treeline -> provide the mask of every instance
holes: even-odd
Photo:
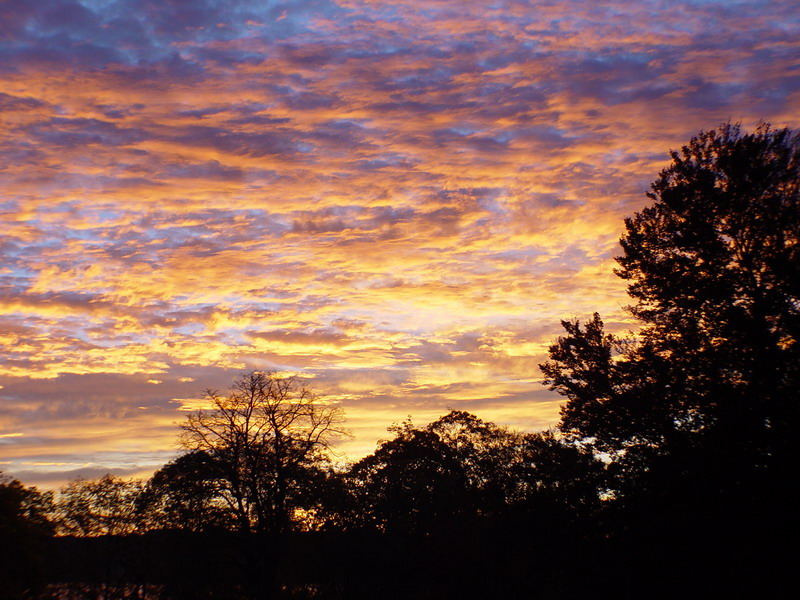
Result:
[[[627,282],[639,331],[624,338],[607,333],[598,314],[587,322],[563,321],[565,334],[552,345],[542,369],[546,384],[566,398],[559,425],[550,432],[522,434],[456,410],[423,427],[404,422],[370,455],[344,468],[332,465],[329,448],[344,431],[337,406],[319,402],[300,380],[256,372],[238,379],[228,393],[207,392],[212,409],[192,414],[183,426],[183,454],[142,482],[111,478],[73,482],[55,498],[10,481],[0,486],[0,537],[20,542],[8,558],[34,581],[69,584],[100,597],[219,598],[504,598],[791,597],[795,593],[788,546],[796,543],[800,356],[800,137],[791,131],[762,126],[752,134],[726,124],[691,139],[652,185],[649,206],[626,221],[617,274]],[[15,594],[33,587],[21,581]]]
[[[473,577],[479,577],[462,594],[486,585],[498,590],[498,582],[490,581],[499,557],[513,552],[519,530],[534,531],[541,541],[547,540],[548,553],[577,533],[577,524],[596,517],[610,488],[605,463],[587,449],[554,433],[520,433],[456,410],[425,426],[415,427],[409,421],[391,429],[393,438],[381,443],[374,453],[345,468],[334,468],[325,449],[339,428],[335,407],[317,405],[298,381],[256,372],[239,379],[232,393],[219,399],[217,409],[194,414],[185,426],[184,444],[191,449],[157,471],[149,480],[125,480],[109,475],[93,481],[75,480],[55,495],[25,490],[37,499],[35,513],[41,518],[41,531],[69,537],[48,546],[58,554],[44,570],[44,579],[115,584],[116,594],[133,581],[168,584],[170,593],[196,593],[197,582],[224,587],[214,597],[272,597],[288,584],[287,573],[306,584],[321,585],[330,597],[409,597],[449,581],[440,594],[454,593]],[[305,412],[297,411],[301,397],[309,398]],[[188,556],[194,556],[193,566],[179,565]],[[345,589],[339,580],[344,574],[350,583]],[[362,557],[355,571],[349,561]],[[128,542],[108,541],[108,537],[125,538]],[[550,573],[536,579],[537,588]],[[283,390],[279,398],[271,386]],[[171,564],[171,573],[160,566]],[[202,574],[194,568],[205,564]]]
[[[221,431],[242,440],[242,448],[224,447],[189,450],[157,471],[149,480],[126,480],[109,475],[93,481],[77,480],[41,504],[57,534],[79,536],[126,535],[164,529],[197,532],[220,530],[250,534],[278,534],[301,531],[371,531],[426,536],[438,530],[454,529],[485,520],[522,515],[535,507],[568,520],[591,514],[611,491],[606,464],[589,450],[550,433],[520,433],[486,422],[467,412],[454,411],[421,428],[408,422],[390,429],[395,437],[380,444],[374,453],[344,468],[333,468],[327,453],[315,452],[312,457],[293,447],[286,452],[276,447],[280,435],[287,446],[297,444],[297,430],[285,428],[258,439],[269,421],[265,415],[249,414],[248,431]],[[270,374],[253,373],[245,377],[248,384],[271,380]],[[258,396],[256,410],[269,400]]]

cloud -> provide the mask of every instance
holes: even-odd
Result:
[[[141,473],[142,469],[136,468],[121,469],[117,468],[109,468],[101,466],[93,466],[74,469],[40,469],[24,469],[15,471],[9,475],[30,485],[45,489],[61,488],[69,482],[81,479],[86,480],[98,479],[106,475],[111,475],[124,478]]]
[[[206,388],[223,389],[246,368],[301,372],[318,394],[344,406],[357,436],[341,448],[355,455],[369,451],[388,423],[412,414],[421,422],[455,406],[523,428],[544,428],[557,420],[558,399],[540,385],[538,368],[563,319],[600,311],[614,331],[629,329],[624,283],[611,274],[623,218],[646,205],[645,191],[674,149],[698,131],[728,120],[797,126],[800,78],[796,63],[800,22],[790,3],[762,2],[508,2],[501,3],[398,0],[390,4],[356,0],[273,3],[230,1],[112,2],[11,0],[0,5],[0,115],[0,211],[3,233],[0,243],[0,427],[21,437],[3,438],[4,456],[121,469],[149,469],[174,449],[180,406],[170,400],[198,398]]]

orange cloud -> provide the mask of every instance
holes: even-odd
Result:
[[[545,428],[557,420],[559,400],[541,387],[538,366],[559,330],[559,319],[601,312],[614,332],[629,329],[624,284],[612,274],[623,218],[644,206],[646,189],[673,149],[699,130],[729,119],[797,126],[800,89],[793,71],[799,45],[795,17],[787,3],[737,4],[721,11],[715,2],[526,3],[426,2],[407,0],[386,4],[353,0],[288,5],[277,20],[257,3],[243,3],[235,19],[214,1],[198,7],[190,27],[166,5],[156,12],[129,1],[85,6],[80,20],[42,23],[53,2],[44,0],[35,15],[0,6],[0,27],[9,43],[0,49],[0,181],[4,187],[0,207],[0,416],[2,453],[15,461],[9,469],[54,482],[58,470],[98,469],[104,462],[121,473],[144,472],[175,450],[176,425],[204,388],[224,388],[240,371],[255,368],[300,373],[324,399],[341,401],[355,436],[340,447],[349,457],[369,452],[387,424],[411,414],[421,423],[454,406],[524,429]]]

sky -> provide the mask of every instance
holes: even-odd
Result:
[[[779,127],[800,125],[800,14],[794,1],[419,1],[315,0],[296,2],[217,0],[4,0],[0,7],[0,469],[29,483],[51,488],[77,476],[145,474],[176,455],[179,426],[209,388],[223,390],[250,369],[296,374],[324,401],[341,404],[351,435],[336,446],[341,461],[371,452],[389,425],[410,416],[421,425],[454,407],[523,430],[542,430],[557,423],[560,398],[542,385],[539,367],[563,320],[600,312],[611,331],[630,331],[624,283],[612,274],[624,218],[647,205],[646,189],[676,150],[698,132],[732,120],[752,129],[761,119]]]

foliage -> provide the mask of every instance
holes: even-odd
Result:
[[[564,323],[567,335],[550,348],[550,360],[541,366],[549,385],[567,397],[560,428],[576,437],[591,440],[599,450],[618,454],[617,468],[628,474],[648,472],[666,482],[693,480],[718,489],[748,479],[752,488],[769,470],[786,469],[793,462],[792,433],[798,426],[797,388],[800,383],[800,137],[788,130],[773,130],[766,124],[750,135],[730,124],[694,137],[680,152],[671,152],[672,164],[661,173],[648,196],[654,203],[627,220],[617,274],[629,283],[628,291],[636,303],[629,309],[642,326],[635,340],[621,340],[605,333],[599,315],[582,326],[576,321]]]
[[[141,508],[140,499],[144,486],[143,482],[138,480],[125,480],[108,474],[97,480],[87,480],[79,479],[71,482],[60,490],[55,505],[59,533],[70,535],[85,536],[123,535],[146,529],[149,516]]]
[[[602,467],[590,454],[573,445],[564,444],[551,434],[522,434],[508,430],[463,411],[453,411],[422,428],[415,428],[409,420],[391,429],[395,434],[394,439],[382,443],[376,451],[353,465],[345,477],[346,486],[352,495],[351,525],[376,528],[380,530],[428,535],[436,531],[466,527],[486,519],[499,518],[512,512],[543,505],[555,499],[574,510],[597,501]]]
[[[394,429],[395,438],[381,444],[374,454],[368,456],[356,463],[347,475],[347,481],[355,497],[355,516],[366,526],[373,526],[385,531],[409,533],[429,533],[432,528],[466,516],[474,502],[465,471],[457,460],[452,448],[447,445],[432,431],[414,429],[409,421]]]
[[[0,473],[0,582],[0,599],[21,597],[23,593],[31,589],[40,577],[41,563],[41,553],[40,546],[42,539],[51,534],[53,530],[53,526],[49,519],[52,509],[52,494],[48,492],[41,492],[32,487],[27,487],[17,480],[5,476]]]
[[[39,534],[48,534],[54,529],[49,517],[52,511],[53,494],[49,492],[40,492],[36,487],[26,487],[19,481],[6,476],[0,472],[0,532],[9,533],[22,529]]]
[[[223,474],[219,464],[206,452],[199,450],[183,454],[156,471],[148,481],[137,501],[142,511],[146,511],[150,519],[152,528],[165,529],[179,529],[198,532],[218,528],[233,528],[234,516],[230,509],[220,498],[221,491],[224,487]]]
[[[320,403],[298,378],[281,378],[269,373],[253,372],[237,379],[227,396],[208,390],[207,398],[215,408],[197,412],[189,417],[183,427],[183,446],[189,450],[205,452],[212,460],[219,475],[219,495],[235,515],[240,529],[244,531],[280,533],[290,529],[294,510],[302,507],[304,499],[304,483],[310,479],[324,462],[324,452],[335,438],[343,434],[340,409],[335,405]]]

